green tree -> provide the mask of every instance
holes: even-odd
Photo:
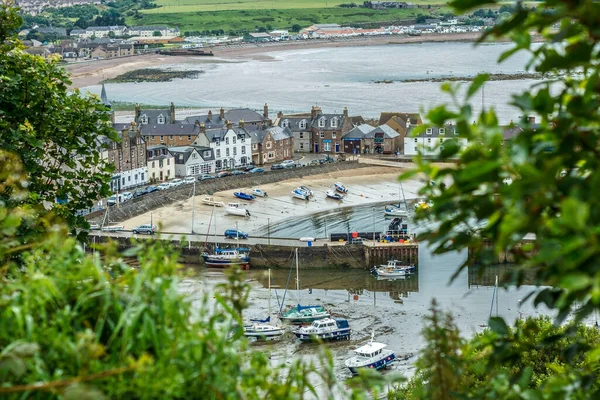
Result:
[[[76,212],[92,207],[98,199],[110,195],[107,180],[111,174],[111,167],[101,159],[98,138],[103,137],[118,140],[116,133],[111,127],[107,111],[96,96],[82,96],[78,90],[69,93],[68,87],[70,83],[65,71],[59,66],[57,59],[48,60],[24,53],[14,35],[22,22],[12,9],[2,5],[0,12],[0,73],[3,83],[0,92],[0,147],[17,155],[21,158],[30,183],[29,190],[30,195],[22,202],[37,203],[43,202],[50,207],[72,227],[88,225]],[[66,200],[63,204],[57,204],[57,199]]]
[[[154,37],[158,37],[162,36],[162,33],[159,31],[154,31],[153,34]]]
[[[292,31],[295,32],[299,32],[302,28],[299,24],[293,24],[291,28]]]

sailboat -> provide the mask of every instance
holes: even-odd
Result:
[[[385,216],[404,217],[408,217],[408,208],[406,202],[402,185],[401,181],[400,184],[399,196],[400,198],[400,190],[401,192],[404,204],[404,208],[402,208],[402,204],[399,198],[399,203],[396,205],[394,204],[385,206]]]
[[[215,253],[203,252],[202,256],[205,263],[208,267],[227,267],[235,265],[249,267],[250,258],[248,249],[234,248],[236,249],[223,249],[219,248],[218,243],[215,243]],[[215,221],[215,239],[217,238],[216,225]],[[213,207],[213,216],[214,214],[214,206]],[[205,243],[205,249],[206,247],[206,241]],[[208,240],[208,233],[207,238]]]
[[[493,315],[493,313],[494,303],[496,306],[496,318],[498,315],[498,276],[496,276],[495,279],[495,283],[493,291],[491,303],[490,308],[489,318],[491,319]],[[485,328],[489,326],[486,324],[481,324],[480,327]]]
[[[298,296],[298,302],[297,306],[292,308],[284,313],[280,318],[285,322],[296,324],[303,324],[330,317],[330,313],[325,310],[323,306],[319,305],[314,305],[302,306],[300,303],[299,271],[298,262],[298,249],[296,248],[295,252],[296,274],[296,288]]]
[[[110,225],[110,221],[109,214],[110,206],[108,206],[105,213],[104,218],[100,227],[101,231],[113,232],[120,231],[124,230],[124,226],[120,225]],[[106,222],[108,222],[108,225],[105,225]]]
[[[264,339],[280,337],[285,333],[285,329],[282,327],[269,324],[271,315],[271,271],[269,268],[268,273],[269,296],[268,303],[268,314],[266,319],[260,320],[250,320],[254,324],[244,325],[244,336],[249,337],[260,339]]]

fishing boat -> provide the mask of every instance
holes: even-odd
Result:
[[[310,326],[302,327],[295,331],[294,332],[297,338],[303,341],[316,341],[321,340],[323,341],[349,339],[351,332],[347,319],[338,318],[334,319],[330,318],[320,319],[322,320],[313,321]]]
[[[245,193],[243,192],[234,192],[234,196],[236,197],[247,201],[251,201],[255,199],[256,198],[254,195]]]
[[[206,265],[210,267],[218,267],[241,266],[247,266],[250,261],[250,257],[248,252],[242,251],[238,249],[222,249],[217,247],[214,253],[203,253],[203,258]]]
[[[343,195],[334,191],[334,190],[330,190],[332,189],[326,191],[326,196],[335,200],[343,200]]]
[[[393,362],[396,357],[395,352],[389,349],[386,349],[387,345],[383,343],[374,342],[374,333],[373,333],[369,342],[365,345],[361,346],[354,350],[355,355],[345,361],[345,366],[349,368],[352,374],[358,374],[358,371],[362,368],[369,368],[378,370],[386,367]]]
[[[300,303],[299,269],[298,266],[298,248],[295,251],[296,275],[296,289],[298,297],[297,299],[298,303],[296,306],[288,310],[280,317],[282,321],[294,324],[299,324],[310,323],[317,320],[331,317],[330,313],[325,310],[323,306],[319,305],[314,305],[302,306]]]
[[[348,189],[340,182],[336,182],[334,185],[335,191],[340,192],[338,193],[346,194],[348,193]]]
[[[309,200],[310,195],[303,190],[299,188],[295,188],[291,193],[294,198],[297,198],[303,200]]]
[[[400,181],[399,190],[399,201],[397,205],[396,204],[386,205],[384,212],[386,216],[399,217],[408,217],[408,208],[404,194],[402,183]],[[403,200],[401,202],[400,196]]]
[[[228,203],[227,207],[225,208],[225,212],[230,215],[240,216],[245,217],[250,217],[250,214],[248,210],[240,207],[239,203]]]
[[[256,196],[257,197],[268,197],[268,196],[267,192],[264,191],[259,188],[254,188],[252,191],[252,195]]]
[[[215,198],[211,196],[206,196],[201,199],[201,201],[202,203],[207,205],[220,207],[224,207],[225,204],[221,201],[219,201],[215,200]]]
[[[244,325],[244,336],[259,339],[271,339],[281,337],[285,333],[285,329],[283,327],[270,324],[271,316],[271,271],[269,268],[268,273],[269,296],[268,305],[268,314],[266,319],[260,320],[250,320],[251,324]]]
[[[302,185],[297,188],[305,192],[309,197],[313,197],[314,196],[314,192],[306,186],[304,186]]]
[[[371,271],[379,277],[383,277],[387,278],[404,276],[413,273],[416,268],[415,265],[404,265],[398,260],[391,260],[385,265],[374,266]]]

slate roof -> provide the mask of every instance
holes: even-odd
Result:
[[[440,127],[430,127],[431,131],[432,132],[428,134],[426,130],[415,137],[421,138],[442,137],[447,137],[454,136],[456,131],[455,130],[456,127],[453,125],[445,125],[443,129],[446,131],[442,134],[439,133]],[[407,132],[407,136],[412,136],[413,131],[417,127],[411,125]]]
[[[201,132],[199,126],[189,124],[179,123],[173,124],[142,124],[141,126],[142,136],[157,135],[197,135]]]
[[[284,121],[288,120],[289,124],[289,129],[293,132],[305,132],[310,130],[311,122],[311,117],[309,113],[308,115],[294,116],[290,116],[288,117],[284,116],[279,119],[279,126],[283,126]],[[303,119],[306,123],[305,128],[300,128],[300,123]]]
[[[151,125],[158,124],[158,118],[161,113],[165,119],[165,124],[171,124],[170,109],[150,109],[148,110],[140,110],[140,114],[136,121],[139,124],[142,116],[147,115],[147,122],[143,125]]]
[[[361,139],[365,137],[365,135],[374,130],[374,127],[368,124],[362,124],[355,127],[343,136],[343,139]]]
[[[271,127],[265,130],[254,130],[248,132],[251,138],[251,143],[253,144],[258,143],[262,143],[266,135],[270,133],[275,141],[278,141],[288,139],[293,136],[293,132],[288,128],[284,128],[277,126]]]
[[[194,147],[190,146],[183,146],[179,147],[170,147],[169,150],[174,157],[176,164],[185,164],[193,153],[198,151]]]
[[[104,105],[109,108],[111,108],[111,104],[107,97],[106,91],[104,83],[102,83],[101,96],[101,100]]]
[[[241,119],[246,123],[262,122],[268,119],[261,114],[253,110],[246,108],[234,109],[225,111],[223,120],[220,117],[220,113],[218,112],[212,114],[211,120],[208,119],[208,114],[195,116],[192,116],[185,118],[186,123],[194,124],[196,120],[205,123],[206,128],[223,126],[226,121],[231,121],[233,125],[238,125]]]
[[[387,138],[392,139],[397,137],[400,136],[399,134],[390,127],[386,125],[381,125],[372,130],[363,137],[368,138],[375,138],[377,133],[382,133],[384,134],[384,138]]]
[[[215,129],[206,129],[206,135],[209,141],[212,142],[218,140],[222,141],[229,130],[226,128],[219,128]],[[238,137],[243,136],[247,138],[251,138],[251,136],[245,128],[238,127],[234,127],[230,130],[232,130],[236,133]]]
[[[215,160],[214,151],[212,148],[203,146],[193,146],[198,152],[204,160],[205,161],[211,161]],[[209,156],[204,156],[204,152],[207,151],[211,152]]]
[[[344,114],[318,114],[315,119],[312,120],[312,124],[311,126],[317,129],[333,130],[337,130],[341,129],[344,121]],[[319,127],[319,121],[323,118],[325,118],[325,127]],[[337,127],[331,127],[331,121],[335,118],[337,118]]]
[[[382,112],[378,121],[378,125],[383,125],[387,123],[391,119],[395,117],[399,117],[402,121],[406,122],[406,121],[409,116],[412,124],[421,124],[422,122],[420,113],[395,112],[394,112]]]

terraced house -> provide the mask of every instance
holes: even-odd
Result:
[[[246,166],[252,162],[251,137],[244,126],[234,127],[232,123],[228,122],[223,128],[207,129],[202,122],[199,126],[200,131],[193,145],[194,147],[209,148],[213,151],[215,163],[215,170],[218,171]]]
[[[147,164],[147,148],[138,126],[134,121],[128,124],[113,124],[113,129],[118,132],[121,141],[109,143],[108,151],[106,155],[107,159],[115,166],[115,171],[111,183],[111,190],[116,191],[130,188],[149,183],[149,178]]]
[[[252,162],[256,165],[261,165],[269,163],[275,163],[292,158],[294,150],[294,139],[292,131],[288,128],[284,128],[277,126],[266,129],[252,130],[248,131],[251,137],[252,149]],[[243,127],[242,123],[240,126]]]

